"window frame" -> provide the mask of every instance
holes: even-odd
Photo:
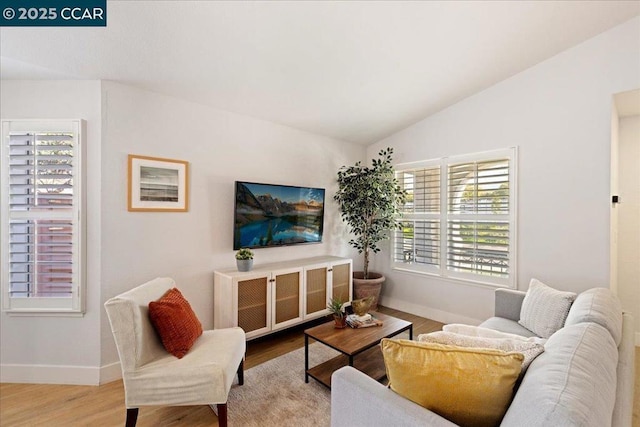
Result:
[[[400,219],[401,222],[413,221],[414,223],[420,221],[428,222],[429,221],[439,221],[440,236],[442,236],[442,220],[441,216],[442,208],[442,187],[443,183],[442,176],[442,162],[440,158],[436,160],[430,160],[405,163],[395,166],[396,175],[401,172],[440,168],[440,200],[439,204],[440,208],[440,212],[416,213],[409,213],[405,211],[401,214]],[[394,255],[396,251],[397,237],[399,231],[393,230],[392,237],[391,261],[393,269],[404,271],[408,271],[425,274],[441,275],[442,265],[442,245],[439,246],[440,254],[439,252],[440,261],[438,266],[431,264],[415,264],[399,263],[394,260]],[[406,267],[411,264],[411,268]]]
[[[405,221],[436,219],[440,220],[440,231],[439,235],[440,255],[438,267],[396,261],[395,257],[398,231],[393,231],[391,236],[390,261],[392,270],[402,272],[433,276],[452,281],[476,285],[492,287],[516,288],[517,266],[517,176],[518,150],[516,146],[508,148],[421,161],[402,163],[395,166],[396,174],[411,170],[430,168],[436,166],[440,167],[440,209],[438,213],[427,214],[403,213],[399,219]],[[509,259],[508,266],[509,270],[508,277],[504,278],[476,273],[453,271],[448,268],[448,229],[450,221],[461,220],[465,219],[478,221],[499,219],[507,222],[509,229],[509,240],[508,247]],[[509,162],[509,214],[484,214],[480,213],[468,214],[453,213],[449,212],[449,179],[448,166],[455,164],[498,160],[507,158]]]
[[[2,295],[2,310],[11,315],[83,316],[85,311],[86,275],[86,176],[85,172],[86,154],[84,137],[86,128],[86,121],[79,119],[3,119],[1,123],[2,133],[0,147],[0,175],[1,179],[0,192],[0,225],[1,229],[0,252]],[[54,209],[38,213],[10,209],[9,148],[10,135],[17,133],[41,133],[44,132],[73,132],[73,195],[71,209],[65,213]],[[70,297],[15,297],[11,295],[10,246],[11,239],[9,234],[10,222],[15,219],[22,220],[66,220],[71,222],[73,227],[72,242],[72,262],[73,268],[71,293]]]

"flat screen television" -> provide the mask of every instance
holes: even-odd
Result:
[[[318,243],[322,242],[324,211],[324,202],[325,190],[321,188],[291,186],[235,181],[234,242],[234,251],[243,248],[259,248],[312,243]]]

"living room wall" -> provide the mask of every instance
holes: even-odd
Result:
[[[326,189],[324,235],[322,244],[256,250],[255,264],[328,254],[351,257],[355,255],[343,237],[345,230],[331,196],[336,190],[335,178],[338,167],[364,159],[365,147],[304,132],[269,122],[222,111],[112,82],[88,81],[1,81],[1,118],[82,118],[87,121],[88,227],[87,246],[88,260],[87,309],[85,317],[11,317],[2,312],[0,343],[2,381],[21,382],[97,384],[120,376],[117,351],[102,304],[109,298],[158,276],[172,276],[186,295],[205,328],[213,327],[213,270],[235,266],[232,240],[234,180],[322,187]],[[190,161],[190,207],[187,213],[127,212],[127,154],[136,154]]]
[[[365,147],[311,134],[269,122],[226,112],[112,82],[102,82],[103,107],[102,182],[102,291],[104,300],[158,276],[173,276],[206,329],[213,327],[213,270],[235,266],[232,236],[234,188],[234,180],[309,186],[326,188],[324,236],[321,244],[255,250],[254,264],[327,254],[354,256],[343,237],[344,229],[332,196],[336,189],[336,172],[341,165],[363,159]],[[190,161],[190,207],[188,213],[127,212],[127,154],[134,154]],[[102,317],[102,367],[117,366],[118,358],[106,316]]]
[[[374,157],[381,148],[391,146],[395,148],[397,163],[437,158],[515,146],[519,146],[518,179],[518,247],[517,288],[525,291],[532,276],[562,290],[579,292],[592,287],[609,287],[609,241],[611,102],[612,94],[640,87],[640,18],[635,18],[427,118],[404,130],[368,147],[367,157]],[[375,268],[384,272],[388,279],[383,291],[382,304],[447,322],[461,321],[478,322],[493,314],[493,289],[424,275],[409,274],[391,270],[389,249],[387,248],[375,257]]]
[[[98,383],[100,372],[100,324],[103,313],[100,295],[101,238],[100,219],[102,212],[100,206],[100,151],[102,127],[101,114],[101,90],[99,81],[12,81],[2,80],[0,84],[0,110],[2,119],[70,119],[80,118],[86,120],[87,224],[87,284],[86,313],[84,317],[10,316],[3,311],[0,315],[0,370],[2,382],[13,382],[70,383],[87,384]]]

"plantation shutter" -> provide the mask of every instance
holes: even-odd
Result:
[[[405,164],[397,166],[396,177],[408,195],[400,220],[402,228],[393,234],[391,257],[393,269],[430,274],[489,285],[515,287],[516,216],[515,211],[515,167],[517,148],[513,148]]]
[[[437,220],[416,220],[412,221],[402,221],[402,230],[397,231],[395,235],[395,245],[394,262],[403,262],[439,266],[440,260],[440,222]]]
[[[79,123],[75,121],[60,124],[61,131],[51,124],[47,126],[51,130],[42,130],[42,126],[34,125],[39,130],[29,131],[9,129],[5,136],[5,154],[3,161],[3,179],[8,185],[3,187],[3,203],[8,202],[3,209],[3,234],[8,231],[7,240],[3,239],[3,267],[9,301],[5,301],[5,308],[12,309],[59,310],[77,310],[79,306],[80,258],[80,202],[79,180],[80,176],[79,135]],[[9,123],[2,128],[11,127]]]
[[[447,269],[451,271],[480,274],[508,279],[510,270],[510,159],[491,160],[452,164],[448,166],[448,183],[447,187],[448,199],[447,244]]]
[[[402,207],[402,228],[394,233],[394,245],[393,259],[394,263],[413,264],[430,268],[439,268],[440,262],[440,194],[440,166],[428,166],[402,170],[396,173],[399,184],[408,194],[405,203]]]

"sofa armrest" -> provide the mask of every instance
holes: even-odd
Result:
[[[408,400],[354,368],[346,366],[333,373],[331,381],[331,427],[342,427],[365,426],[371,427],[382,426],[419,426],[455,427],[456,425],[436,414]]]
[[[509,289],[495,289],[495,317],[500,317],[516,321],[520,320],[520,314],[522,303],[526,294],[526,292]]]

